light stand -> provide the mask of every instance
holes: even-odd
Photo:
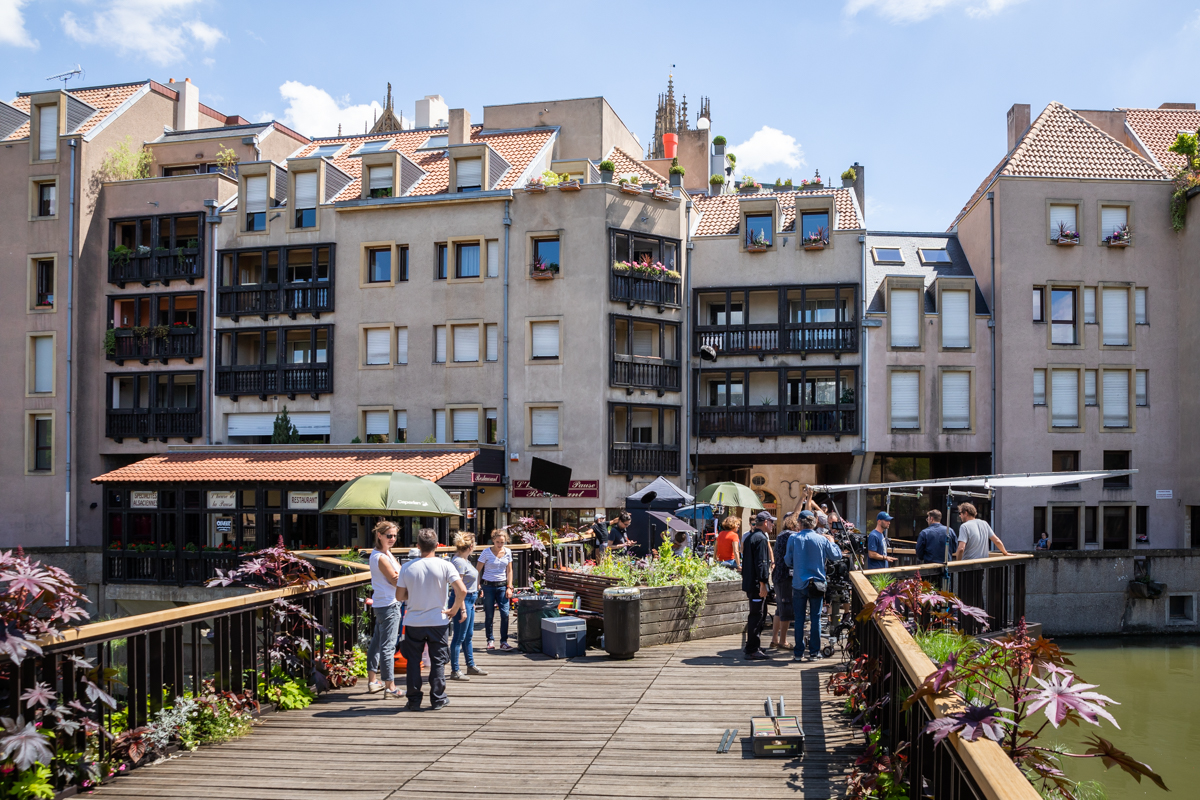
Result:
[[[703,389],[703,363],[707,361],[715,363],[717,359],[717,350],[710,345],[704,345],[699,348],[700,364],[698,368],[697,397],[696,407],[698,411],[700,406],[699,400]],[[700,449],[702,438],[700,431],[700,419],[697,414],[696,429],[697,440],[696,451],[696,462],[694,478],[694,487],[698,495],[699,489]]]

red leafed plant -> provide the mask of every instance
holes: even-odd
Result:
[[[30,560],[19,547],[16,552],[6,551],[0,554],[0,655],[7,655],[18,667],[27,655],[40,655],[42,651],[36,640],[59,629],[87,619],[89,615],[80,605],[88,601],[80,588],[64,570]]]

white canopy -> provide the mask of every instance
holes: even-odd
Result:
[[[1102,471],[1037,473],[1020,473],[920,480],[883,483],[835,484],[816,486],[822,491],[832,493],[861,490],[944,487],[993,489],[1002,487],[1025,488],[1041,488],[1067,485],[1135,474],[1138,469]]]

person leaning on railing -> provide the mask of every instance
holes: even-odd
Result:
[[[1003,543],[986,521],[979,520],[975,506],[970,503],[963,503],[957,508],[963,521],[958,532],[958,544],[955,556],[958,561],[989,558],[989,541],[994,542],[1004,556],[1010,555]]]
[[[401,620],[401,605],[396,598],[396,586],[400,565],[390,551],[397,537],[398,527],[394,522],[384,520],[376,524],[373,530],[374,548],[369,559],[373,593],[371,598],[374,627],[368,648],[368,677],[367,692],[373,693],[385,690],[391,695],[397,695],[394,680],[394,658]]]

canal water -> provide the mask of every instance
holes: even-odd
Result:
[[[1120,731],[1102,719],[1100,729],[1086,723],[1062,728],[1061,739],[1074,752],[1084,752],[1078,743],[1094,731],[1160,773],[1171,791],[1166,793],[1144,777],[1140,784],[1117,767],[1105,771],[1099,759],[1066,759],[1068,775],[1077,780],[1096,780],[1105,787],[1109,800],[1140,800],[1145,797],[1166,800],[1200,797],[1200,636],[1172,636],[1168,637],[1140,637],[1060,638],[1054,639],[1070,657],[1080,678],[1122,705],[1107,707],[1120,726]]]

